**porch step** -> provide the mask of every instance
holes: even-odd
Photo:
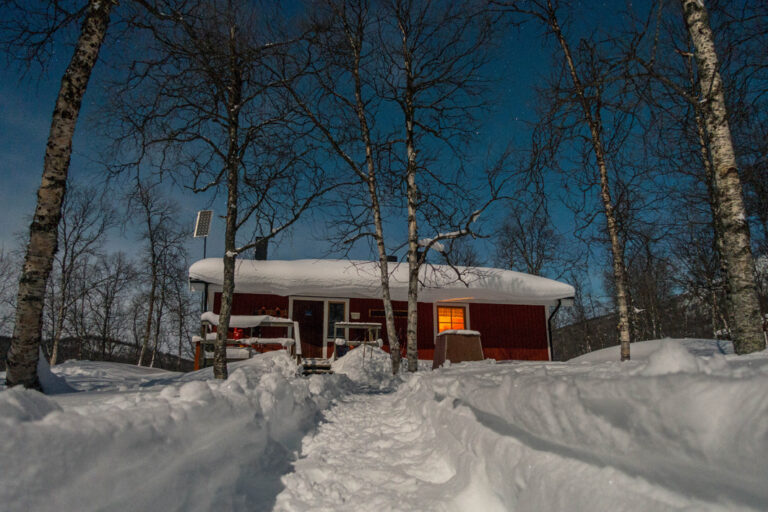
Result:
[[[328,359],[322,358],[306,358],[302,360],[302,372],[304,375],[315,374],[329,374],[333,373],[331,369],[331,363]]]

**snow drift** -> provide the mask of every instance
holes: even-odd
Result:
[[[211,380],[210,369],[185,375],[108,363],[106,368],[122,367],[121,391],[114,386],[101,387],[102,391],[48,397],[37,392],[15,388],[0,393],[0,425],[4,433],[0,446],[2,469],[0,480],[0,502],[4,511],[149,510],[253,510],[269,504],[281,487],[279,475],[288,471],[303,435],[317,423],[316,414],[350,382],[344,377],[297,379],[295,363],[283,351],[277,351],[231,366],[233,371],[226,381]],[[68,363],[62,369],[72,383],[85,382],[84,388],[97,388],[87,368],[99,368],[99,363],[87,363],[77,372],[78,364]]]
[[[228,381],[212,381],[210,369],[184,375],[111,363],[67,362],[52,371],[81,392],[48,396],[18,388],[0,392],[1,457],[0,498],[3,510],[192,510],[367,511],[398,510],[482,511],[707,510],[768,510],[768,394],[768,351],[743,357],[729,354],[727,344],[706,340],[659,340],[633,345],[634,360],[622,364],[598,352],[572,362],[459,363],[440,370],[392,376],[384,351],[356,348],[334,363],[335,375],[298,376],[295,363],[282,352],[271,352],[232,366]]]

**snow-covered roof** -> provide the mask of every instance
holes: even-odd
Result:
[[[343,298],[381,298],[379,262],[364,261],[319,259],[291,260],[255,260],[237,259],[235,269],[235,292],[299,296]],[[574,297],[574,288],[570,285],[546,278],[508,270],[479,267],[456,267],[427,264],[420,269],[419,302],[445,301],[541,305],[554,304],[558,299]],[[223,277],[223,259],[209,258],[194,263],[189,270],[190,281],[197,290],[201,282],[213,285],[214,291],[221,288]],[[408,263],[389,263],[391,299],[400,301],[407,300],[408,276]]]

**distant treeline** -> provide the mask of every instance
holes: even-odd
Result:
[[[117,340],[110,340],[112,351],[103,357],[97,339],[82,340],[69,337],[61,339],[59,349],[59,360],[63,362],[72,359],[78,359],[98,361],[102,360],[135,365],[140,347]],[[175,371],[191,371],[194,365],[193,361],[183,358],[179,360],[178,356],[159,351],[155,356],[154,367]],[[0,336],[0,371],[5,371],[5,355],[10,345],[11,337]]]

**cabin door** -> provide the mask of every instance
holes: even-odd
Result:
[[[302,352],[303,357],[310,358],[319,358],[323,357],[324,325],[324,300],[293,300],[292,320],[298,321],[301,340]]]

